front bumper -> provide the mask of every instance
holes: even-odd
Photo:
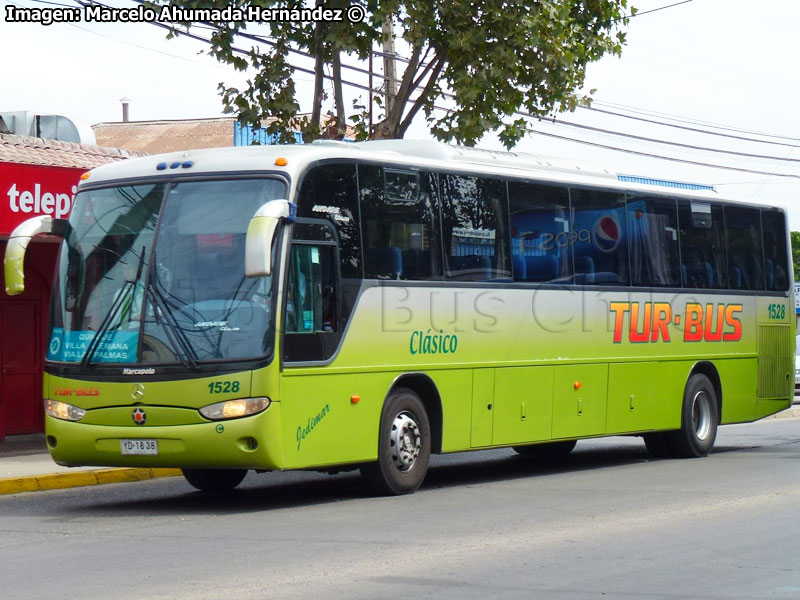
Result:
[[[274,401],[266,411],[253,416],[221,421],[174,425],[149,425],[142,426],[100,425],[65,421],[46,416],[45,424],[48,447],[51,455],[58,464],[70,466],[155,467],[188,468],[238,468],[276,470],[284,467],[281,434],[281,404]],[[154,439],[158,441],[158,455],[121,455],[120,439]]]

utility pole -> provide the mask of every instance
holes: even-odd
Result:
[[[385,38],[383,44],[384,57],[383,58],[386,98],[385,104],[387,117],[391,113],[394,102],[397,95],[397,81],[394,58],[395,52],[392,18],[390,14],[384,22],[382,26],[382,32]]]

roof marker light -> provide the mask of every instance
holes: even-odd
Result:
[[[167,163],[165,162],[160,162],[162,163],[158,163],[156,167],[157,170],[165,170],[167,167]]]
[[[187,160],[182,163],[182,168],[189,168],[193,166],[193,161]]]
[[[86,171],[88,172],[84,172],[80,177],[80,181],[84,181],[88,179],[90,176],[90,172]]]
[[[179,161],[175,161],[177,162],[172,162],[170,165],[170,169],[175,169],[180,167],[182,163]]]
[[[285,157],[277,157],[274,164],[277,166],[286,166],[288,161]]]

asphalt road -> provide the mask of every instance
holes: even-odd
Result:
[[[581,442],[565,461],[546,463],[526,460],[509,450],[436,457],[426,483],[415,495],[396,498],[368,497],[356,474],[325,475],[310,473],[249,474],[242,487],[227,498],[208,498],[178,478],[0,497],[0,598],[131,599],[423,598],[714,599],[800,599],[800,418],[721,428],[715,452],[709,458],[693,460],[651,460],[636,437]]]

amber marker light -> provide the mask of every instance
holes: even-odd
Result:
[[[356,395],[352,395],[350,400],[352,404],[356,404],[360,402],[360,396]]]
[[[582,387],[582,383],[580,381],[576,381],[573,385],[574,385],[574,389],[577,390],[581,388]]]
[[[81,175],[79,179],[82,181],[83,181],[87,180],[90,176],[90,172],[87,171],[82,174]]]
[[[286,166],[288,161],[285,157],[277,157],[274,164],[278,166]]]

